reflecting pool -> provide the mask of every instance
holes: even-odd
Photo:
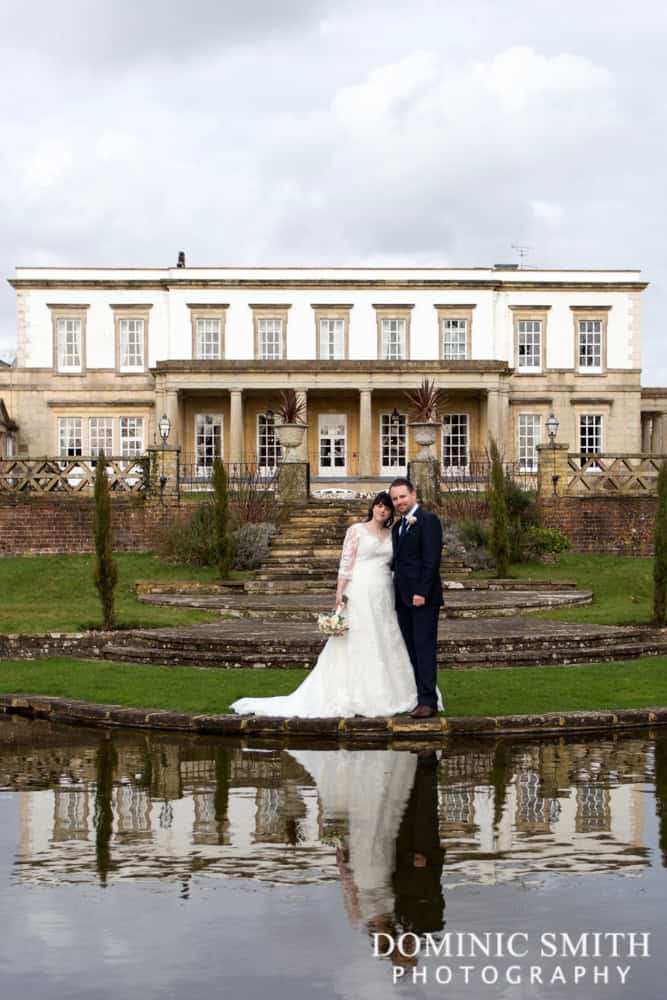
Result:
[[[667,843],[667,733],[643,730],[604,737],[454,742],[440,749],[284,745],[124,731],[85,730],[0,716],[0,996],[5,1000],[22,997],[67,998],[304,998],[482,997],[661,997],[667,974],[665,923]]]

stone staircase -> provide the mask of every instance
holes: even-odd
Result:
[[[270,557],[245,585],[246,593],[259,595],[298,594],[329,594],[335,589],[338,564],[345,531],[350,525],[363,519],[367,512],[368,503],[356,501],[311,501],[307,507],[295,509],[272,541]],[[448,559],[444,551],[440,571],[449,577],[465,575],[469,570],[463,563]]]
[[[632,627],[584,625],[567,622],[549,622],[525,619],[478,619],[472,628],[465,620],[440,620],[437,655],[439,667],[453,669],[475,669],[589,662],[607,662],[666,653],[667,635],[662,631]],[[235,621],[175,628],[139,629],[117,635],[100,653],[107,660],[170,665],[230,668],[279,668],[312,667],[325,641],[308,622],[246,621],[241,630]]]

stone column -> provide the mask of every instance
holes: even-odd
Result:
[[[359,476],[364,477],[369,477],[373,475],[372,450],[372,391],[368,389],[361,389],[359,403]]]
[[[641,418],[642,434],[642,454],[649,454],[651,451],[651,443],[652,431],[653,415],[648,413],[644,413]]]
[[[229,461],[232,463],[242,463],[244,460],[244,438],[242,389],[234,389],[230,391],[230,440]]]
[[[181,422],[179,396],[178,390],[168,389],[164,396],[165,412],[170,421],[171,427],[168,442],[170,447],[176,447],[180,445]],[[159,430],[157,427],[158,422],[163,414],[156,411],[155,418],[156,424],[157,438],[159,442]]]
[[[566,493],[569,476],[569,465],[568,461],[569,445],[557,443],[555,445],[547,444],[537,446],[538,458],[538,494],[543,497],[558,495],[562,496]]]
[[[665,447],[664,436],[664,413],[654,413],[652,417],[652,422],[651,445],[650,450],[653,455],[660,455],[664,454]]]
[[[487,416],[487,437],[486,446],[489,446],[489,439],[492,435],[498,446],[500,452],[504,457],[506,461],[511,461],[513,457],[512,443],[509,437],[509,406],[507,393],[497,389],[488,389],[486,410]]]

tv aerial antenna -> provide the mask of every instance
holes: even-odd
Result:
[[[519,266],[521,269],[524,265],[524,262],[532,248],[530,245],[522,245],[512,244],[511,247],[517,254],[519,257]]]

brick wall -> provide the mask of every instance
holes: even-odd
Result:
[[[653,496],[597,496],[593,497],[544,497],[539,500],[544,524],[561,530],[568,538],[574,551],[583,552],[602,552],[632,556],[652,556],[657,498]]]
[[[93,532],[94,502],[92,497],[64,496],[60,497],[8,495],[0,497],[0,555],[28,555],[90,552],[94,546]],[[162,539],[173,523],[192,510],[169,501],[145,500],[139,496],[112,497],[112,516],[113,546],[116,551],[153,551],[159,548]]]

